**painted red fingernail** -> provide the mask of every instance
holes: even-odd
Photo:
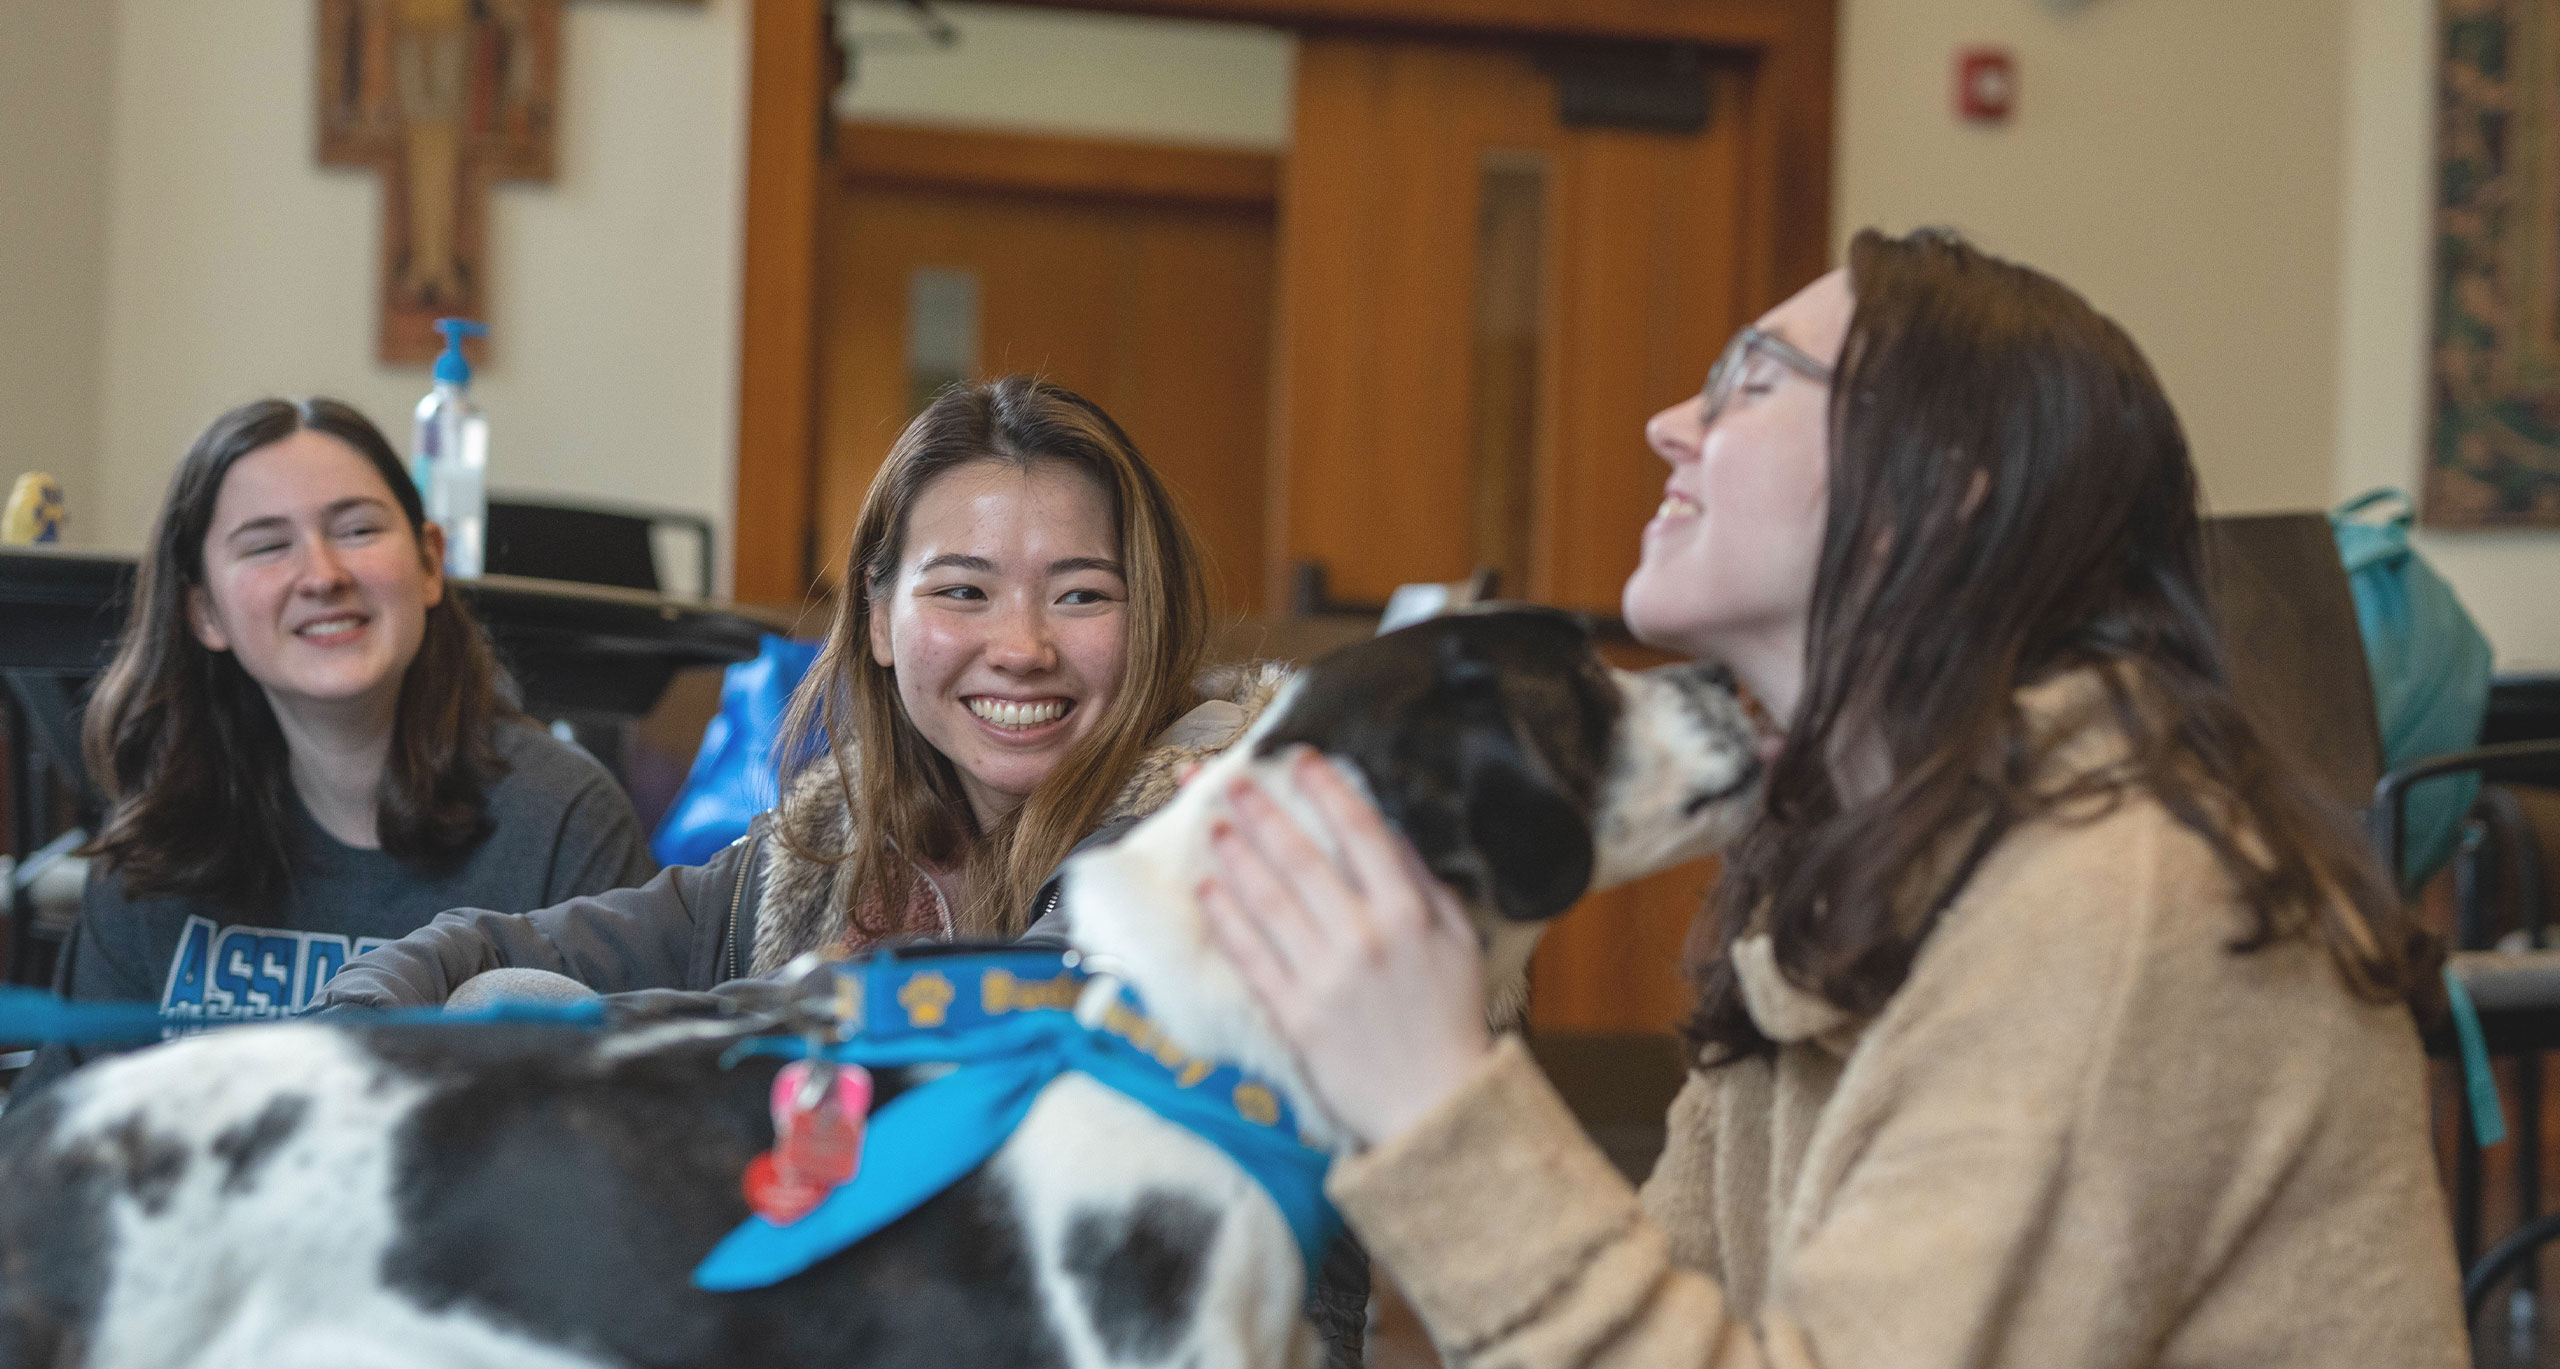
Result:
[[[1209,829],[1209,840],[1214,843],[1230,840],[1235,836],[1235,829],[1232,823],[1223,817],[1212,820]]]

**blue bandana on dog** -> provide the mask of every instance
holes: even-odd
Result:
[[[830,1060],[874,1069],[945,1063],[956,1068],[894,1096],[869,1118],[858,1171],[798,1221],[782,1225],[754,1215],[720,1242],[694,1271],[693,1284],[708,1291],[742,1291],[777,1283],[868,1237],[973,1172],[1005,1143],[1046,1085],[1071,1070],[1089,1076],[1220,1147],[1272,1197],[1295,1237],[1310,1277],[1342,1225],[1322,1188],[1330,1156],[1302,1142],[1293,1113],[1275,1089],[1233,1067],[1189,1057],[1171,1044],[1125,988],[1097,1029],[1079,1024],[1072,1011],[1087,978],[1070,953],[1003,950],[903,958],[888,952],[837,969],[846,979],[853,1036],[820,1052]],[[804,1055],[803,1043],[774,1037],[755,1044],[760,1053]]]

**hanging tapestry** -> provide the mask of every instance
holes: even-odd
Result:
[[[2433,401],[2422,521],[2438,527],[2560,526],[2560,0],[2442,0],[2434,322],[2429,384]]]

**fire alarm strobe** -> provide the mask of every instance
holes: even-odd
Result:
[[[2007,48],[1977,47],[1958,51],[1956,93],[1959,116],[1968,121],[1980,123],[2000,123],[2009,120],[2016,104],[2018,81],[2014,56]]]

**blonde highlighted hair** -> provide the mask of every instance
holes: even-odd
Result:
[[[850,903],[844,913],[849,934],[869,940],[898,932],[916,875],[908,858],[963,870],[966,895],[954,921],[961,936],[1012,936],[1025,928],[1039,887],[1073,847],[1097,826],[1153,738],[1198,700],[1193,683],[1205,649],[1210,612],[1194,540],[1172,497],[1123,430],[1095,404],[1062,387],[1027,375],[947,388],[899,436],[867,492],[848,551],[843,592],[823,650],[796,694],[782,730],[786,770],[828,765],[851,818],[845,850],[808,850],[787,822],[778,837],[797,857],[852,869],[835,883]],[[1083,474],[1105,494],[1129,597],[1123,683],[1097,722],[1014,811],[980,831],[953,764],[929,743],[905,714],[892,668],[877,664],[870,647],[871,619],[895,581],[913,510],[926,489],[945,474],[980,462],[1057,465]]]

